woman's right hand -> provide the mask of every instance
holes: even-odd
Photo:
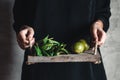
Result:
[[[25,24],[17,35],[17,41],[20,47],[20,48],[25,49],[32,46],[35,42],[34,33],[34,29],[31,27],[26,25]]]

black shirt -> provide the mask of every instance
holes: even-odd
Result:
[[[39,40],[49,34],[50,36],[55,38],[55,40],[67,43],[68,45],[72,43],[74,41],[84,36],[90,36],[90,30],[91,24],[95,21],[99,19],[103,21],[104,25],[104,30],[107,31],[109,26],[110,8],[110,0],[17,0],[15,1],[14,10],[14,28],[17,33],[19,32],[22,25],[28,25],[32,27],[35,31],[35,36],[36,40]],[[98,65],[97,65],[90,63],[55,63],[49,64],[45,63],[40,64],[36,64],[29,66],[27,66],[24,62],[22,72],[22,80],[106,80],[106,78],[104,68],[102,63]]]
[[[36,33],[38,32],[39,34],[36,35],[42,34],[41,35],[41,36],[44,34],[52,34],[54,37],[59,36],[61,39],[63,35],[63,33],[65,33],[64,36],[79,35],[84,32],[84,33],[88,33],[91,25],[95,20],[99,19],[103,21],[104,25],[104,29],[106,32],[109,26],[110,9],[109,2],[110,4],[110,0],[17,0],[15,1],[14,12],[14,21],[15,19],[14,25],[14,29],[18,32],[22,24],[23,25],[28,25],[34,28]]]

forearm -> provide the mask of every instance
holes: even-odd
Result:
[[[21,28],[22,27],[26,25],[29,26],[33,28],[33,24],[34,20],[33,22],[34,18],[34,11],[35,13],[34,9],[35,11],[34,7],[35,9],[35,4],[36,0],[30,0],[29,2],[26,0],[15,0],[14,7],[13,8],[13,12],[14,20],[13,27],[17,34],[20,30]]]
[[[21,27],[25,24],[25,14],[24,13],[25,9],[23,8],[25,8],[25,4],[24,4],[23,0],[15,0],[14,7],[13,8],[13,12],[14,20],[13,27],[17,34],[19,32]]]
[[[95,16],[95,21],[94,19],[95,23],[97,20],[98,22],[103,24],[103,26],[102,26],[105,32],[108,30],[109,26],[109,19],[111,15],[110,8],[110,0],[96,0],[96,8],[95,13],[96,11]]]

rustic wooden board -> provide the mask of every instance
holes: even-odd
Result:
[[[98,51],[96,55],[88,53],[91,51],[88,51],[88,52],[80,54],[74,54],[62,55],[50,57],[43,56],[39,57],[40,56],[30,56],[29,54],[27,64],[30,65],[30,64],[39,63],[49,63],[62,62],[89,62],[100,63],[100,56]]]

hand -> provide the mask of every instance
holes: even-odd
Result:
[[[101,46],[103,43],[104,45],[104,43],[106,39],[106,34],[104,30],[103,29],[103,24],[101,20],[99,20],[93,24],[91,30],[91,31],[93,38],[94,42],[97,43],[98,46]]]
[[[32,27],[26,25],[24,26],[23,26],[19,33],[17,35],[17,41],[19,45],[22,49],[25,49],[33,45],[35,41],[35,38],[33,37],[34,35],[34,31]]]

